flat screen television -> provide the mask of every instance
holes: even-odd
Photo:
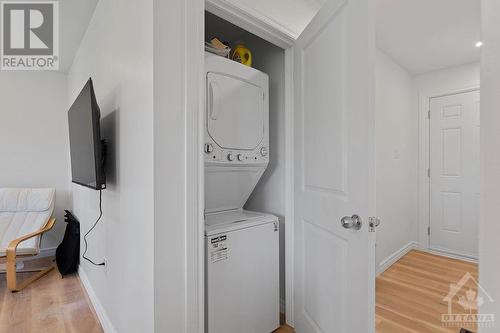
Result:
[[[100,129],[100,110],[97,103],[93,87],[92,79],[89,79],[72,105],[68,112],[71,164],[72,182],[87,187],[97,190],[101,190],[106,188],[106,182],[104,166],[105,156],[105,143],[101,140]]]

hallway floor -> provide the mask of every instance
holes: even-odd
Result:
[[[441,314],[448,314],[448,304],[444,299],[450,291],[450,284],[457,284],[467,272],[477,281],[478,275],[477,264],[435,255],[424,252],[413,250],[408,253],[378,277],[376,283],[376,333],[428,333],[438,333],[459,332],[464,325],[457,327],[442,327]],[[469,278],[453,299],[453,313],[469,313],[458,302],[458,296],[467,296],[465,292],[470,289],[477,293],[477,285]],[[476,326],[463,328],[477,332]]]

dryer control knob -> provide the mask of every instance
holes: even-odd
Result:
[[[213,152],[213,145],[209,143],[206,143],[204,147],[204,149],[205,153],[209,154]]]
[[[266,156],[268,155],[268,151],[267,147],[262,147],[260,151],[260,152],[262,156]]]
[[[244,160],[244,156],[242,154],[238,154],[237,157],[238,161],[243,161]]]
[[[231,153],[230,152],[227,156],[228,161],[233,161],[234,159],[234,155]]]

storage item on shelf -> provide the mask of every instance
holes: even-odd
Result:
[[[231,59],[244,65],[251,67],[252,65],[252,54],[250,50],[242,44],[240,43],[241,44],[237,44],[232,53]]]
[[[229,58],[230,52],[231,52],[231,48],[225,44],[221,42],[218,38],[212,38],[210,42],[205,42],[205,50],[208,52],[227,58]]]

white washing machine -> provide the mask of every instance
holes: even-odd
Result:
[[[278,219],[272,215],[246,211],[216,213],[207,216],[206,241],[206,252],[207,256],[206,275],[207,333],[270,333],[279,327],[279,244]]]
[[[205,150],[205,213],[206,235],[206,329],[208,333],[268,333],[279,327],[279,245],[278,218],[270,214],[246,211],[243,207],[269,163],[269,125],[268,78],[267,74],[224,58],[207,53],[205,65],[206,77]]]

